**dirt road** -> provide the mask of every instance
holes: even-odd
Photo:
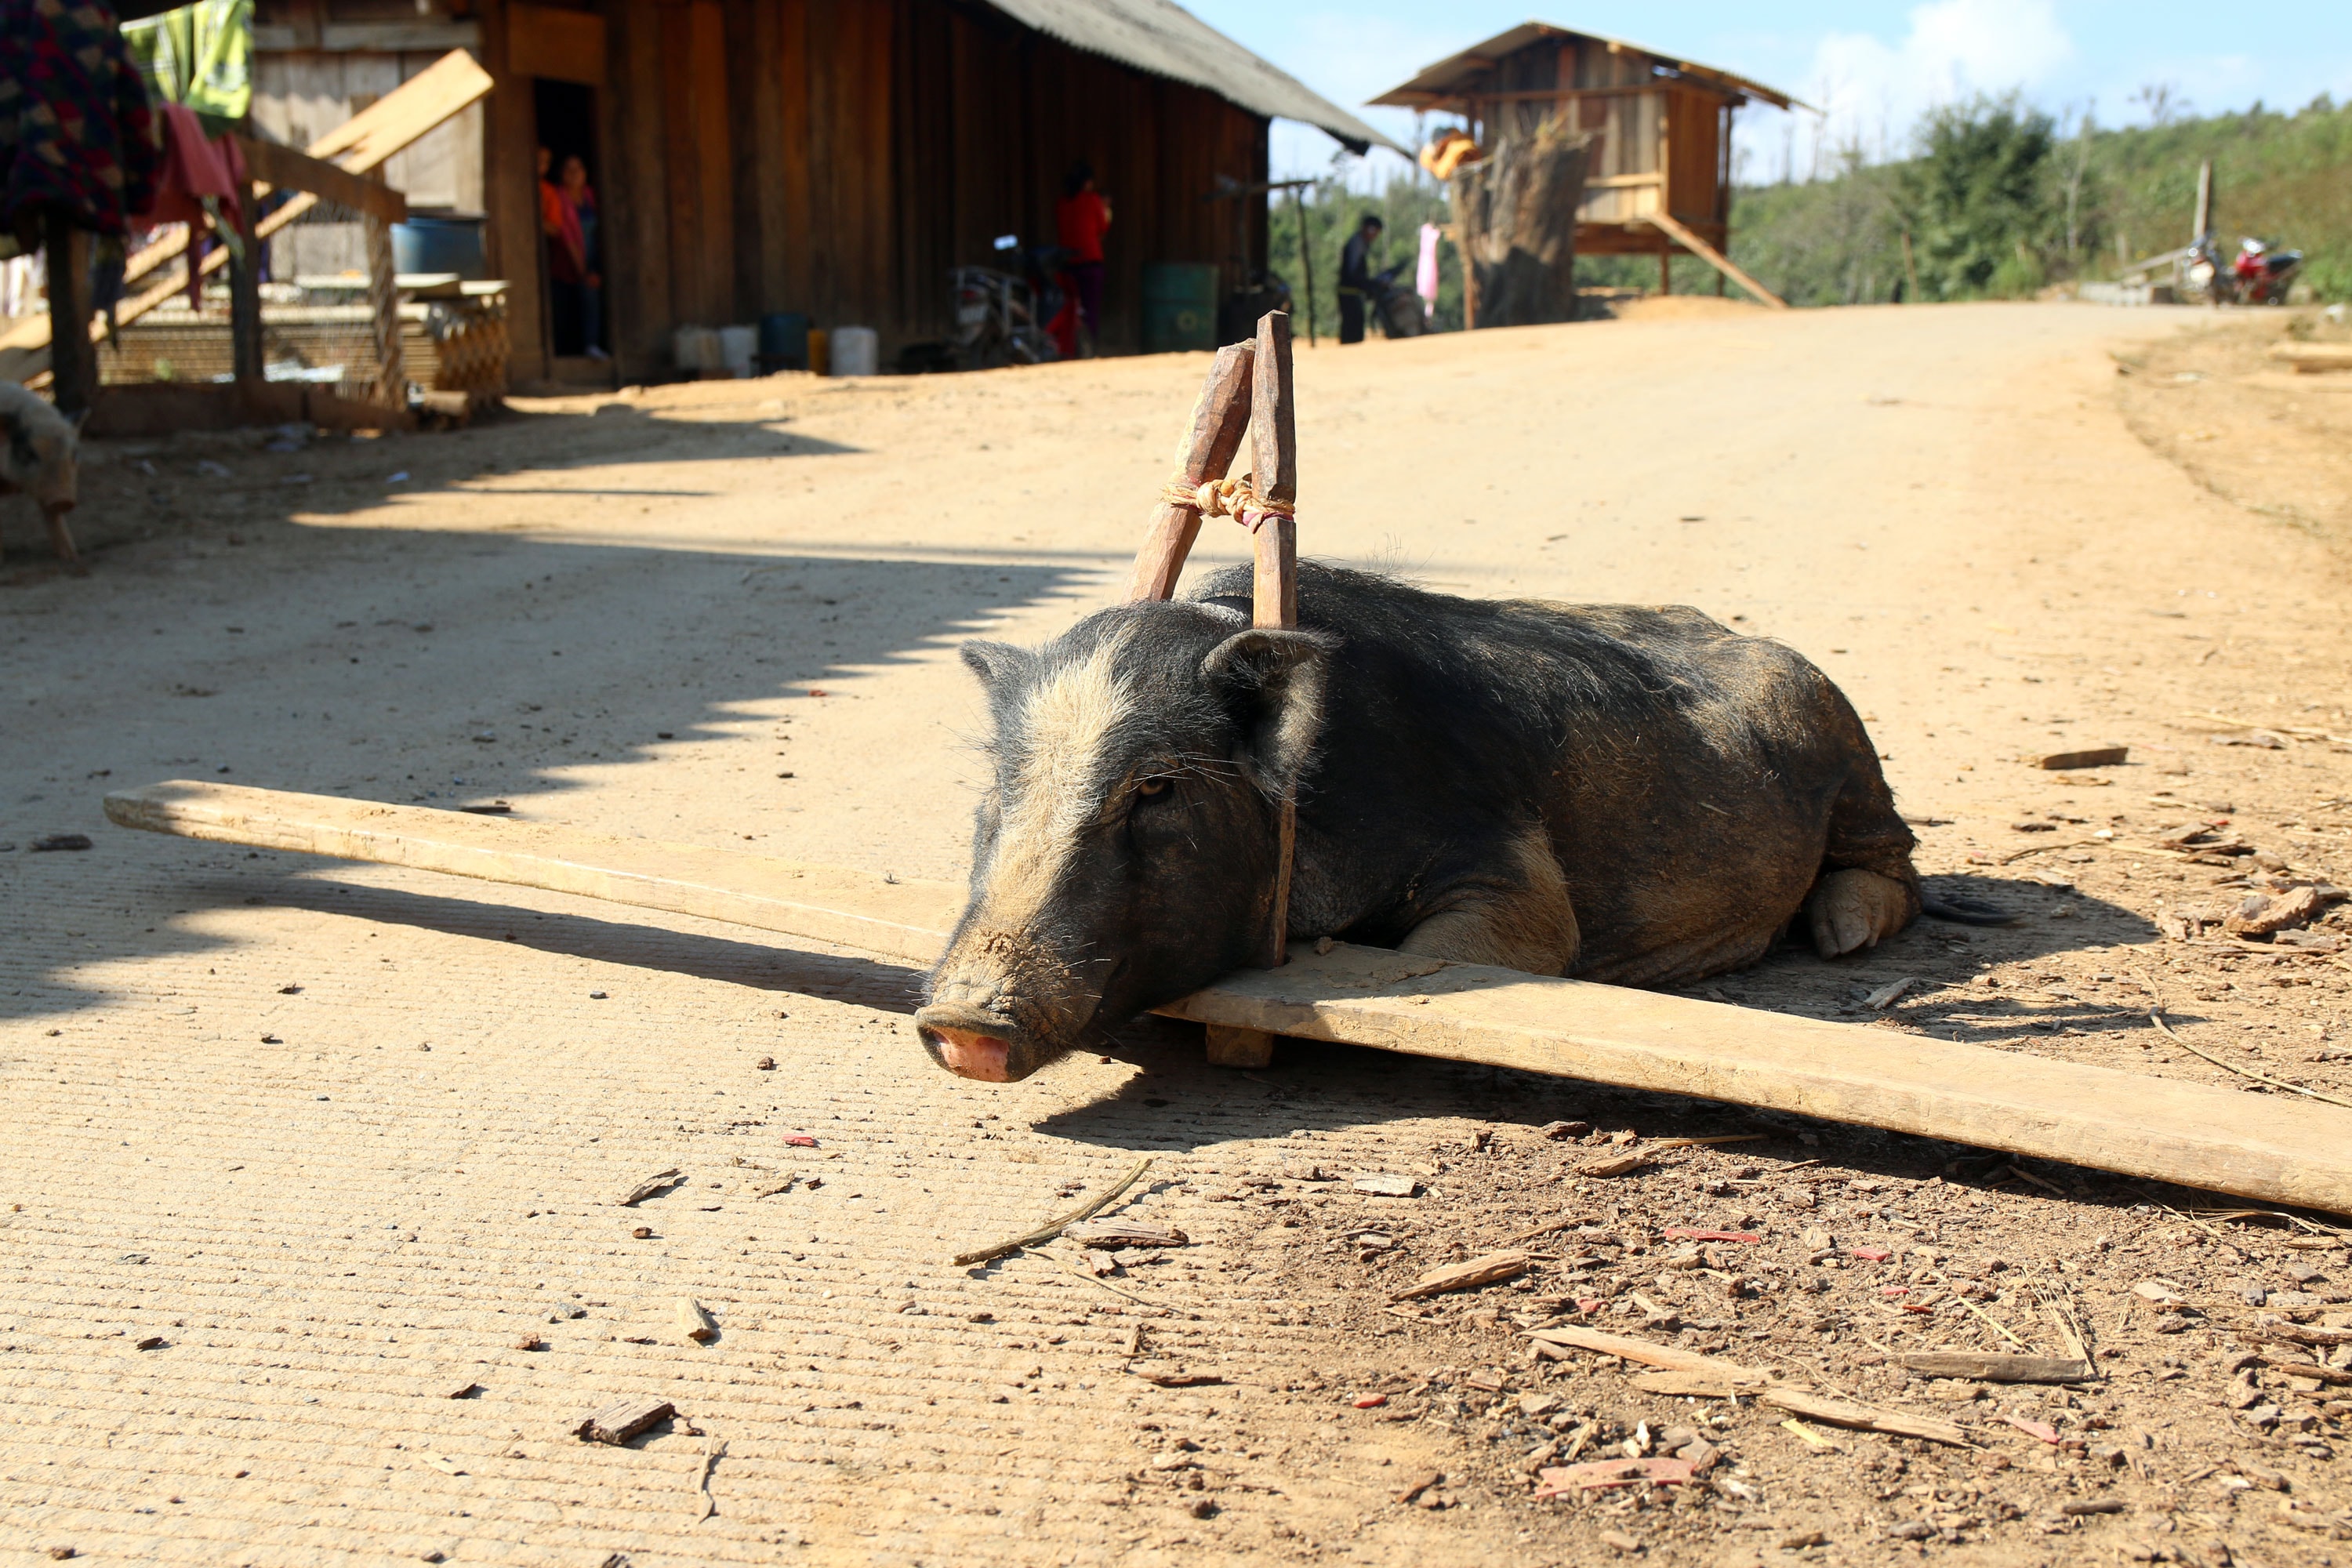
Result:
[[[94,575],[56,578],[7,513],[0,742],[0,1563],[68,1546],[98,1561],[511,1563],[1368,1562],[2337,1562],[2352,1552],[2345,1374],[2240,1366],[2259,1310],[2341,1327],[2352,1262],[2340,1233],[2190,1215],[2194,1195],[1737,1109],[1292,1045],[1261,1075],[1211,1071],[1176,1025],[1001,1089],[950,1079],[920,1058],[907,970],[584,901],[126,834],[102,822],[103,791],[171,775],[455,805],[934,878],[961,873],[980,713],[956,641],[1042,638],[1112,595],[1205,360],[1168,357],[918,382],[712,384],[564,405],[453,436],[260,447],[258,437],[111,444],[77,518]],[[1301,353],[1302,545],[1465,594],[1688,603],[1816,658],[1865,713],[1937,883],[2026,915],[2000,931],[1922,926],[1855,964],[1790,953],[1704,988],[1737,1000],[2163,1073],[2229,1077],[2149,1028],[2150,987],[2183,1039],[2266,1075],[2352,1098],[2343,955],[2165,939],[2155,922],[2243,897],[2247,876],[2352,875],[2344,563],[2315,531],[2217,496],[2132,433],[2112,354],[2173,353],[2189,313],[1986,306],[1635,321]],[[1583,1302],[1608,1326],[1772,1366],[1827,1391],[1968,1422],[1974,1450],[1781,1426],[1749,1405],[1645,1394],[1588,1358],[1538,1364],[1519,1331]],[[957,1270],[946,1256],[1055,1212],[1153,1157],[1135,1213],[1192,1238],[1097,1282],[1039,1253]],[[2053,1310],[2088,1331],[2105,1378],[2071,1391],[1907,1380],[1890,1354],[1918,1347],[2058,1350]],[[1723,1455],[1707,1486],[1534,1500],[1539,1468],[1704,1437]],[[1430,1265],[1568,1219],[1531,1283],[1391,1310],[1387,1294]],[[1634,1134],[1658,1163],[1614,1183],[1578,1175],[1591,1151],[1537,1132],[1556,1119]],[[673,1401],[680,1418],[621,1448],[569,1435],[592,1408],[640,1393]],[[2168,854],[2151,837],[2201,817],[2267,858]],[[2053,775],[2016,758],[2107,742],[2132,747],[2126,766]],[[674,1303],[690,1296],[717,1316],[714,1343],[684,1342]],[[1358,1195],[1363,1171],[1415,1176],[1419,1198]],[[1760,1234],[1694,1250],[1659,1235],[1673,1225]],[[612,1200],[672,1166],[685,1184],[631,1210]],[[1883,1016],[1856,998],[1905,974],[1921,984]]]

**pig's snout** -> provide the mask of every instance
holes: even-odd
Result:
[[[942,1002],[923,1007],[915,1016],[919,1034],[928,1053],[938,1065],[959,1076],[980,1081],[1003,1083],[1024,1078],[1038,1066],[1037,1054],[1012,1022],[968,1003]]]

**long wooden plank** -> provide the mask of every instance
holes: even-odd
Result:
[[[1326,954],[1297,949],[1282,969],[1240,972],[1160,1011],[1193,1021],[1710,1099],[1942,1139],[2269,1201],[2352,1215],[2352,1112],[2312,1103],[1658,994],[1340,944]],[[952,883],[891,881],[868,874],[424,808],[176,780],[107,796],[107,815],[120,825],[183,836],[384,863],[556,890],[845,943],[925,963],[936,957],[964,899]]]
[[[1638,215],[1636,221],[1648,223],[1657,227],[1675,242],[1707,262],[1726,277],[1771,309],[1785,310],[1790,309],[1785,300],[1770,291],[1683,224],[1663,210]]]

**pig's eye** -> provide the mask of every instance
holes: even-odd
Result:
[[[1163,795],[1169,788],[1172,781],[1168,776],[1156,776],[1144,778],[1136,785],[1139,795],[1149,798]]]

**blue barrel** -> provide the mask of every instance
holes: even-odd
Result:
[[[808,342],[811,321],[805,313],[786,311],[763,314],[758,321],[758,357],[766,371],[788,370],[805,371],[809,368]]]
[[[412,212],[407,221],[393,226],[391,235],[394,270],[399,273],[431,274],[455,273],[464,280],[482,280],[487,275],[483,234],[485,219],[481,215],[427,215]]]
[[[1216,310],[1220,268],[1213,263],[1160,262],[1147,264],[1142,270],[1142,335],[1145,353],[1159,353],[1213,350],[1216,346]]]

